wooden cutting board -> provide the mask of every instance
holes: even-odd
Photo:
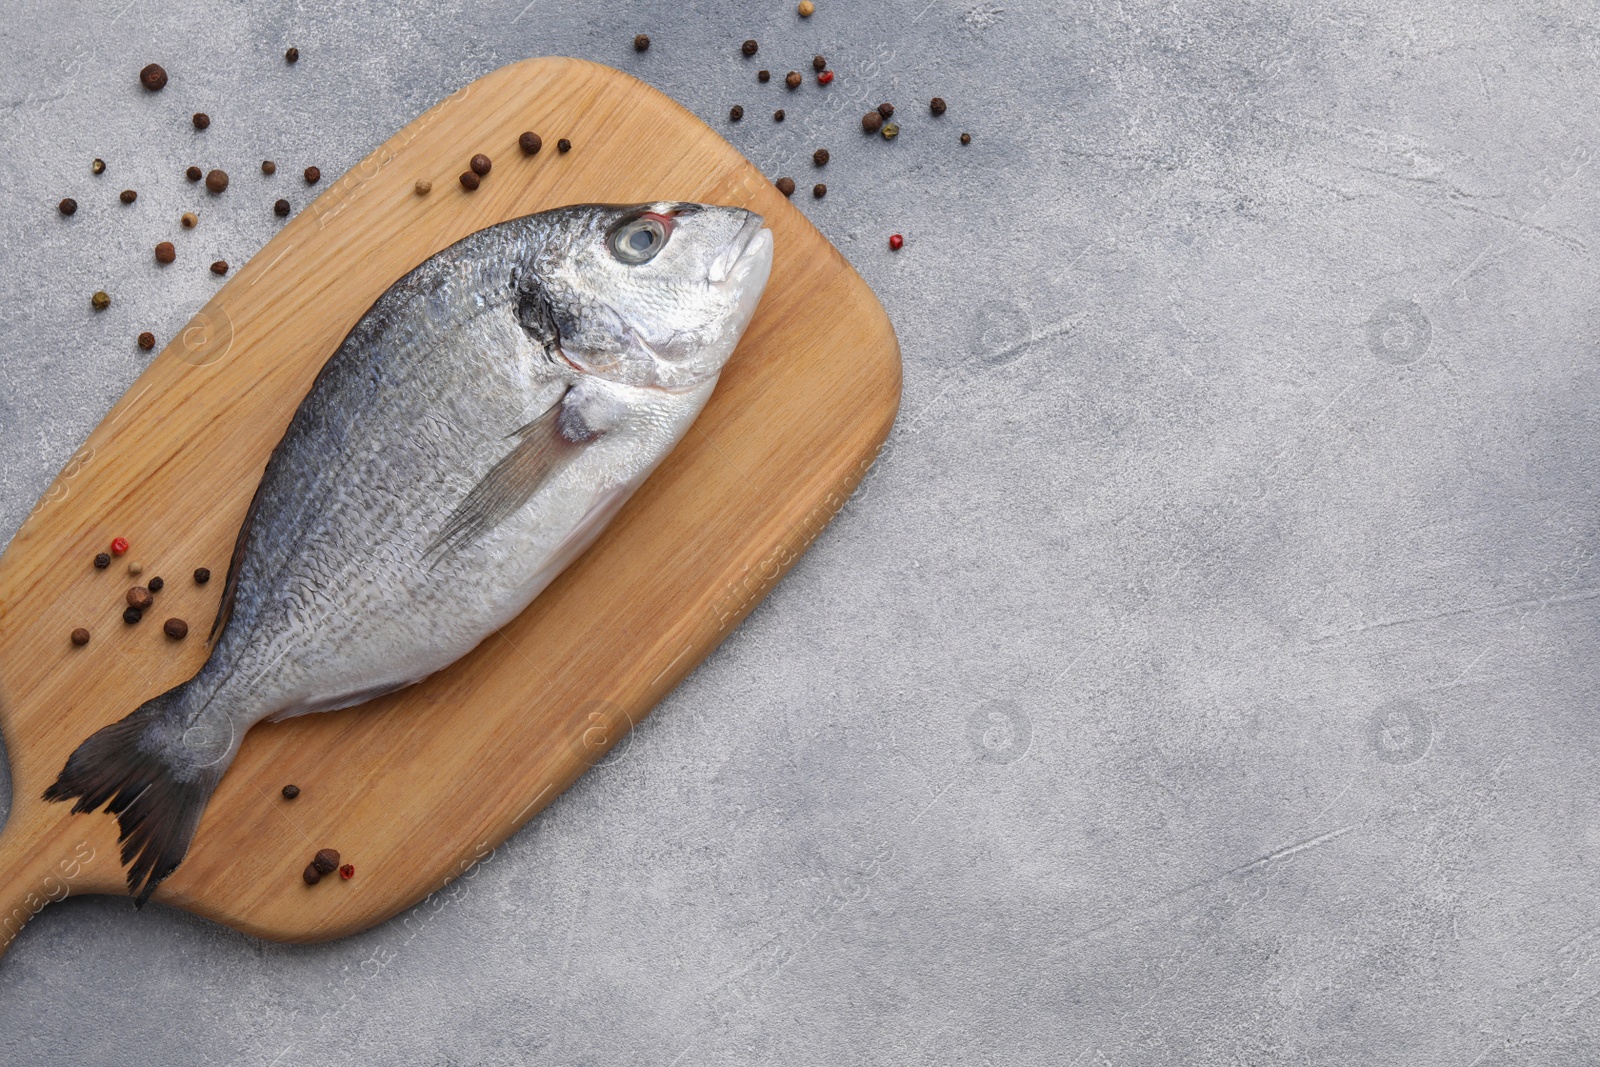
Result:
[[[759,311],[698,423],[592,548],[515,621],[448,669],[409,689],[355,708],[254,728],[211,801],[187,859],[153,898],[267,939],[314,942],[380,923],[458,876],[552,800],[617,742],[751,610],[830,520],[869,467],[897,412],[902,371],[894,331],[872,292],[830,243],[733,147],[675,102],[626,74],[581,60],[545,57],[510,65],[469,84],[421,116],[325,190],[228,282],[134,384],[63,469],[0,559],[0,721],[15,783],[11,816],[0,837],[0,953],[43,904],[71,893],[125,893],[113,817],[39,799],[79,741],[200,668],[234,538],[269,454],[323,363],[379,294],[424,259],[476,229],[566,203],[672,199],[744,206],[764,214],[775,236],[775,266]],[[318,847],[338,848],[357,874],[306,887],[300,874]],[[159,574],[167,584],[141,624],[122,622],[126,589]],[[491,156],[494,169],[475,193],[456,180],[476,152]],[[119,535],[133,548],[104,571],[91,563]],[[160,624],[171,615],[189,621],[188,640],[167,640]],[[525,129],[543,136],[544,151],[527,158],[516,145]],[[80,649],[68,637],[80,625],[94,636]],[[216,576],[202,587],[190,575],[202,565]],[[134,558],[145,566],[137,581],[125,573]],[[303,790],[293,802],[280,795],[289,782]]]

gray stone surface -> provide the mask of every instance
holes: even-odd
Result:
[[[311,948],[262,943],[176,912],[91,897],[47,909],[0,964],[0,1063],[335,1064],[1590,1064],[1600,1060],[1600,854],[1594,713],[1600,609],[1596,327],[1600,19],[1582,5],[1496,0],[1457,11],[1420,0],[1081,3],[823,0],[808,23],[786,3],[444,2],[397,13],[376,0],[283,4],[10,0],[0,23],[0,537],[9,537],[58,468],[149,359],[131,343],[141,328],[168,338],[219,284],[199,266],[218,255],[242,263],[276,228],[267,206],[311,162],[335,177],[414,115],[476,75],[530,54],[574,54],[632,70],[708,119],[769,172],[811,182],[810,150],[830,147],[827,200],[796,199],[876,288],[899,330],[907,365],[903,414],[869,483],[787,580],[615,755],[447,895],[362,936]],[[787,94],[752,71],[800,68],[820,50],[839,72],[834,86]],[[148,251],[194,203],[206,216],[173,270],[157,271]],[[861,137],[856,118],[880,98],[901,104],[905,132],[894,145]],[[178,173],[190,160],[227,166],[236,185],[220,202],[195,195]],[[160,97],[138,91],[133,74],[152,59],[173,73]],[[87,294],[104,286],[116,304],[92,316]],[[85,205],[72,221],[53,212],[63,194]],[[745,36],[762,40],[758,63],[736,55]],[[200,136],[184,120],[197,108],[216,121]]]

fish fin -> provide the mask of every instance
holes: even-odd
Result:
[[[241,565],[262,497],[262,488],[266,480],[264,476],[256,489],[242,523],[231,556],[218,611],[207,639],[208,644],[213,644],[225,628],[230,618],[237,593]]]
[[[289,706],[269,716],[264,721],[275,723],[303,715],[343,709],[378,698],[413,684],[420,679],[387,683],[322,699]]]
[[[424,555],[442,554],[474,541],[523,506],[577,449],[598,439],[604,432],[588,428],[576,406],[566,402],[573,392],[569,388],[550,408],[511,435],[520,442],[485,475],[455,509]]]
[[[103,807],[119,821],[122,864],[128,868],[127,885],[139,908],[184,859],[207,803],[236,749],[231,736],[191,747],[180,742],[180,759],[172,758],[173,706],[182,700],[187,682],[144,703],[128,716],[90,735],[69,757],[57,780],[42,795],[48,801],[76,800],[72,813],[93,812]]]

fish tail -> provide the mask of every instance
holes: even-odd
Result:
[[[208,801],[237,748],[232,737],[208,736],[202,727],[185,726],[184,704],[187,682],[144,703],[125,718],[106,726],[84,740],[70,756],[58,778],[42,795],[49,801],[75,800],[73,814],[102,809],[117,816],[120,828],[121,861],[128,869],[127,884],[138,908],[184,859]]]

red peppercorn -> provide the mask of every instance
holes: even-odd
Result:
[[[343,880],[349,880],[353,878],[355,874],[355,869],[353,864],[347,864],[340,867],[339,871],[340,875]]]
[[[891,250],[898,251],[903,247],[904,239],[902,235],[898,234],[892,234],[889,239],[889,246]]]
[[[120,556],[127,552],[130,546],[128,540],[120,536],[113,539],[111,543],[111,551],[113,555]]]
[[[834,78],[834,73],[830,70],[824,70],[817,74],[817,80],[819,84],[825,85],[830,83]]]

